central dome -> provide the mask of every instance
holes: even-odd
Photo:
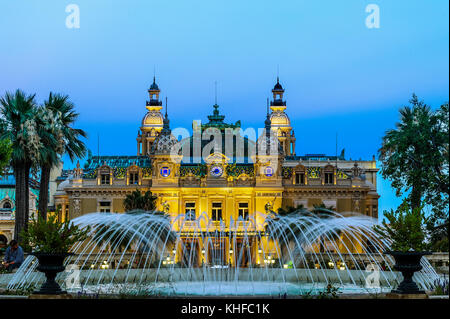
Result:
[[[162,127],[164,119],[162,114],[160,112],[150,111],[145,116],[142,122],[142,126],[145,127]]]
[[[282,112],[273,112],[270,117],[271,120],[271,124],[274,126],[285,126],[289,127],[290,125],[290,120],[286,113]]]

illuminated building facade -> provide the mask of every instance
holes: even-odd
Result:
[[[328,156],[320,154],[299,156],[295,151],[296,138],[289,118],[283,88],[278,79],[272,91],[273,99],[268,103],[263,133],[254,140],[237,133],[230,138],[229,132],[239,132],[242,123],[227,123],[217,104],[213,106],[213,113],[205,124],[193,124],[193,135],[179,141],[172,133],[167,112],[163,115],[163,104],[160,97],[160,90],[154,79],[148,91],[150,98],[146,105],[147,111],[142,121],[137,138],[137,154],[133,156],[90,156],[83,169],[78,165],[67,179],[61,178],[54,197],[56,210],[62,220],[94,212],[124,212],[123,199],[137,188],[143,192],[150,190],[157,198],[157,209],[171,215],[173,230],[179,232],[187,251],[194,251],[194,264],[234,264],[233,247],[248,246],[248,256],[238,262],[244,264],[250,258],[258,263],[262,263],[259,251],[274,249],[274,243],[262,238],[264,220],[268,214],[276,214],[279,208],[302,206],[311,209],[319,204],[340,212],[355,212],[378,218],[377,170],[375,159],[367,161],[346,160],[343,152],[338,156]],[[193,237],[194,232],[202,232],[205,238],[214,238],[212,242],[206,244]],[[179,262],[183,257],[178,254],[176,258]],[[245,241],[242,233],[245,228]]]

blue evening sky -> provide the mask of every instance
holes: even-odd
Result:
[[[241,120],[243,127],[263,127],[266,101],[275,82],[278,64],[281,83],[286,90],[287,110],[296,133],[298,154],[313,153],[335,154],[335,137],[338,132],[338,151],[345,147],[347,159],[370,159],[377,153],[384,131],[393,127],[398,119],[398,108],[406,104],[413,92],[434,108],[448,100],[449,90],[449,6],[447,0],[372,0],[318,1],[314,0],[268,1],[131,0],[125,1],[83,0],[55,0],[49,1],[27,0],[0,0],[0,94],[20,88],[36,95],[41,103],[51,90],[68,94],[81,114],[78,127],[85,129],[90,137],[86,144],[96,154],[99,133],[101,155],[135,155],[137,130],[146,111],[147,88],[151,84],[154,68],[163,97],[168,96],[171,127],[190,127],[194,119],[207,120],[214,102],[214,82],[218,81],[218,100],[227,122]],[[387,182],[380,179],[380,211],[396,206],[399,202]],[[380,7],[380,29],[366,28],[366,5],[374,3]],[[80,11],[80,29],[66,28],[66,5],[78,4]],[[74,166],[66,160],[65,168]]]

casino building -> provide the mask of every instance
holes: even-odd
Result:
[[[338,212],[355,212],[374,217],[378,216],[377,170],[375,159],[354,161],[345,159],[344,150],[338,157],[319,154],[296,155],[296,138],[287,111],[287,104],[284,98],[285,91],[278,79],[272,90],[273,98],[268,104],[266,114],[261,111],[261,122],[264,126],[263,133],[254,140],[242,134],[241,122],[227,123],[217,104],[213,106],[213,111],[205,124],[193,123],[193,135],[179,141],[172,133],[166,107],[165,114],[159,88],[154,78],[148,91],[149,99],[146,103],[146,110],[136,139],[137,145],[136,156],[90,156],[82,169],[79,164],[75,169],[58,178],[58,184],[54,197],[55,208],[61,220],[71,219],[93,212],[124,212],[123,201],[126,195],[137,189],[144,191],[150,190],[157,198],[157,208],[169,214],[173,221],[173,229],[186,239],[186,245],[197,251],[206,249],[202,243],[189,241],[190,235],[194,228],[206,233],[216,231],[219,227],[225,236],[214,240],[243,244],[239,234],[239,227],[246,227],[249,235],[263,231],[262,225],[267,214],[276,214],[279,208],[302,206],[311,209],[319,204],[331,207]],[[214,242],[211,249],[225,246],[221,259],[229,259],[227,244]],[[256,249],[256,245],[251,250],[256,254]]]

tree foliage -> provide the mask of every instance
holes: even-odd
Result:
[[[406,252],[411,250],[418,251],[423,251],[429,248],[429,244],[426,243],[427,232],[425,226],[427,219],[424,214],[421,206],[414,208],[411,207],[407,199],[406,198],[396,210],[384,211],[384,215],[387,220],[383,220],[381,225],[374,225],[374,231],[379,234],[381,238],[385,239],[392,240],[391,250]]]
[[[298,205],[296,206],[298,207],[288,206],[285,208],[282,207],[278,208],[278,212],[277,210],[278,215],[282,216],[286,216],[296,212],[303,211],[301,212],[306,211],[306,210],[302,204]]]
[[[36,130],[36,115],[38,106],[35,101],[35,95],[28,95],[20,89],[13,93],[7,92],[4,97],[0,98],[1,112],[2,117],[0,123],[1,140],[8,139],[11,143],[12,150],[11,157],[11,164],[14,166],[21,165],[23,162],[34,161],[38,158],[41,142]]]
[[[400,120],[396,125],[395,129],[388,130],[383,138],[381,147],[379,151],[379,157],[381,161],[381,172],[383,177],[390,180],[397,196],[405,195],[412,209],[419,208],[423,203],[432,208],[432,215],[428,220],[428,229],[431,233],[431,241],[435,243],[442,241],[448,241],[448,214],[450,189],[449,176],[449,107],[447,102],[434,112],[430,107],[413,95],[410,101],[410,106],[406,106],[400,109]]]
[[[146,211],[150,211],[155,209],[155,202],[157,198],[157,197],[153,195],[150,191],[145,192],[144,196],[138,189],[134,190],[131,194],[127,194],[125,199],[124,200],[123,204],[124,204],[125,211],[142,210]]]
[[[2,176],[4,172],[6,167],[9,165],[12,151],[11,144],[11,142],[7,139],[2,139],[4,140],[0,140],[0,176]]]
[[[89,228],[81,229],[69,221],[63,222],[59,222],[56,216],[50,216],[46,219],[39,215],[38,219],[34,219],[29,225],[27,230],[22,232],[21,237],[23,241],[23,245],[26,251],[29,251],[45,253],[68,253],[73,244],[82,241],[86,239],[90,230]]]
[[[48,189],[51,169],[59,163],[63,155],[66,153],[73,162],[75,158],[83,157],[86,153],[86,148],[84,142],[79,138],[87,136],[84,130],[73,128],[73,124],[80,115],[74,111],[74,106],[67,95],[55,94],[50,92],[48,99],[44,101],[43,107],[39,108],[37,121],[41,138],[45,145],[44,149],[40,152],[39,165],[41,170],[40,193],[38,208],[41,215],[46,218],[48,202]]]
[[[15,190],[16,201],[15,206],[15,222],[14,239],[19,239],[22,230],[27,228],[29,216],[29,186],[30,170],[32,166],[37,164],[37,160],[43,144],[39,135],[36,121],[37,107],[35,100],[35,95],[28,95],[21,90],[17,90],[13,93],[7,92],[4,97],[0,97],[0,140],[10,140],[11,150],[10,164],[14,171],[16,183]]]

